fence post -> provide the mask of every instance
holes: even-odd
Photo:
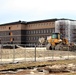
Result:
[[[54,52],[53,51],[54,47],[52,45],[52,60],[54,60]]]
[[[15,45],[11,45],[13,46],[13,62],[14,64],[15,54]]]
[[[36,61],[36,44],[35,46],[35,63]]]
[[[1,61],[0,61],[2,65],[2,45],[0,45],[1,52],[0,50],[1,58],[0,56]]]
[[[44,62],[45,60],[45,48],[46,46],[44,44]]]
[[[24,53],[25,61],[26,63],[26,44],[25,46]]]
[[[68,60],[69,58],[69,46],[68,48]]]

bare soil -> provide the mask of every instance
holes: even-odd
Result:
[[[71,73],[65,72],[66,73],[59,72],[61,73],[50,73],[36,72],[35,73],[31,72],[31,70],[26,67],[36,66],[37,68],[37,66],[46,65],[61,64],[75,63],[76,65],[76,60],[63,60],[65,61],[59,60],[61,61],[55,61],[41,62],[31,62],[27,63],[29,62],[26,63],[26,62],[14,64],[6,64],[0,65],[0,75],[76,75],[76,73],[75,72]],[[15,48],[15,52],[14,49],[2,49],[2,51],[0,53],[0,58],[1,58],[5,59],[4,58],[8,59],[13,58],[13,54],[15,54],[15,58],[27,57],[28,58],[36,56],[35,55],[35,50],[36,49],[32,50],[18,49],[20,48],[16,49]],[[61,51],[57,50],[59,51],[54,51],[48,50],[42,49],[44,50],[36,50],[37,57],[46,57],[54,55],[55,56],[61,56],[72,55],[76,55],[76,52],[70,51]],[[27,69],[19,71],[12,71],[12,72],[9,70],[21,69],[22,68],[27,68]],[[6,70],[8,71],[3,71]]]
[[[16,58],[30,58],[31,56],[31,58],[35,57],[35,48],[31,49],[33,48],[28,49],[24,49],[18,48],[16,49],[1,49],[0,52],[0,58],[7,59],[12,59],[13,57]],[[61,50],[63,51],[57,50],[47,50],[44,48],[42,49],[36,49],[36,57],[39,57],[37,58],[41,57],[45,57],[56,56],[54,57],[59,56],[69,56],[67,55],[71,56],[75,56],[76,55],[76,51],[70,51],[66,50],[68,51],[65,51]]]
[[[56,61],[44,62],[36,62],[22,63],[12,64],[8,64],[0,65],[0,75],[76,75],[76,72],[52,72],[48,73],[40,72],[34,71],[36,72],[31,71],[34,69],[28,69],[31,68],[34,66],[34,67],[46,65],[51,66],[49,65],[60,64],[72,64],[70,63],[76,64],[76,60],[63,60],[65,61],[61,60],[60,61]],[[27,69],[22,69],[22,68],[26,68]]]
[[[57,73],[44,73],[40,72],[34,73],[29,70],[26,70],[22,71],[14,73],[0,73],[0,75],[76,75],[75,71],[74,73],[67,73],[69,72],[61,73],[63,72]]]

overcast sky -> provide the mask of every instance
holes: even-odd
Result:
[[[3,23],[7,23],[16,21],[20,20],[25,21],[29,21],[42,20],[56,18],[65,18],[76,19],[76,0],[0,0],[0,24]]]

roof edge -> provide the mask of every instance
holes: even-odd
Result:
[[[0,26],[6,25],[17,24],[27,24],[36,23],[41,22],[39,23],[43,22],[47,22],[60,20],[65,20],[76,21],[76,20],[64,18],[56,19],[58,18],[54,18],[52,19],[47,19],[43,20],[31,21],[27,21],[29,22],[18,20],[20,21],[13,22],[2,24],[0,24]]]
[[[56,18],[53,19],[48,19],[42,20],[32,21],[28,21],[27,24],[29,23],[33,23],[42,22],[47,22],[59,20]]]
[[[12,22],[8,23],[0,24],[0,26],[6,25],[17,24],[26,24],[28,22],[24,21],[18,20],[20,21]]]

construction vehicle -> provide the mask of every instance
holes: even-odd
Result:
[[[47,38],[48,43],[47,47],[46,45],[47,50],[55,49],[58,50],[62,50],[65,46],[65,48],[69,48],[68,47],[69,44],[67,39],[66,38],[62,38],[60,33],[52,33],[52,35],[51,36]]]

